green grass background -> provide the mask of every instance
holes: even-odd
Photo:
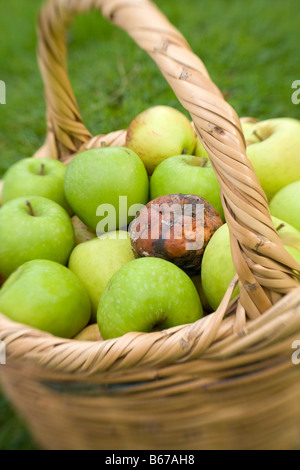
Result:
[[[300,79],[300,63],[299,59],[300,29],[299,0],[253,0],[249,3],[238,0],[156,0],[157,4],[175,26],[182,32],[194,51],[203,61],[211,77],[240,116],[252,116],[262,119],[285,116],[300,118],[300,105],[294,105],[291,100],[293,81]],[[69,75],[76,95],[84,122],[93,135],[127,127],[133,117],[147,107],[158,104],[166,104],[184,111],[154,63],[124,32],[111,25],[96,11],[76,18],[68,34]],[[22,158],[31,156],[42,144],[46,133],[43,86],[36,59],[36,19],[42,0],[10,0],[0,4],[0,79],[5,81],[7,89],[7,105],[0,105],[0,178],[11,164]],[[34,445],[25,425],[9,403],[9,398],[0,394],[0,449],[35,449]]]

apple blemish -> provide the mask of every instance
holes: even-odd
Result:
[[[213,234],[223,223],[218,213],[205,199],[195,195],[173,194],[156,198],[143,207],[130,226],[130,234],[132,249],[135,257],[139,258],[147,256],[161,258],[171,262],[178,266],[190,276],[195,275],[200,272],[203,252]]]

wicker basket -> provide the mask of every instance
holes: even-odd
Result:
[[[43,7],[39,20],[39,41],[38,58],[45,86],[48,134],[44,145],[35,156],[51,156],[67,163],[79,151],[86,148],[124,144],[126,131],[115,131],[110,134],[92,137],[82,122],[66,71],[66,57],[65,30],[75,15],[94,8],[99,9],[111,22],[127,31],[137,44],[148,52],[191,117],[198,133],[209,154],[220,185],[224,211],[230,231],[232,254],[237,273],[217,311],[192,324],[153,333],[130,333],[116,339],[99,342],[85,342],[61,339],[9,320],[0,314],[0,339],[6,343],[7,365],[0,366],[1,382],[5,393],[18,412],[24,417],[37,445],[47,449],[297,449],[300,443],[300,368],[292,362],[293,342],[300,338],[300,290],[298,281],[300,268],[285,250],[272,224],[266,199],[245,152],[245,144],[239,118],[212,82],[201,60],[193,53],[185,40],[151,2],[143,0],[51,0]],[[240,295],[230,302],[231,294],[238,281]]]

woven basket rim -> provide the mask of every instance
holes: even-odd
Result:
[[[147,366],[151,369],[178,365],[183,367],[186,362],[200,359],[219,363],[220,367],[227,367],[226,362],[236,357],[242,361],[253,360],[251,350],[258,350],[260,360],[265,356],[286,353],[286,344],[288,344],[288,355],[300,329],[300,286],[282,298],[263,315],[238,328],[232,320],[232,313],[227,319],[227,325],[220,333],[219,322],[223,320],[223,313],[218,320],[215,315],[217,325],[215,335],[211,334],[212,328],[204,328],[205,323],[214,323],[214,318],[211,314],[190,325],[181,325],[163,331],[150,333],[130,332],[120,337],[98,341],[86,341],[62,338],[29,326],[12,321],[0,313],[0,338],[7,346],[7,351],[11,362],[18,361],[35,366],[39,373],[60,373],[64,376],[76,373],[78,377],[87,379],[96,374],[112,371],[124,371]],[[263,354],[264,348],[270,351]],[[296,328],[297,333],[292,332]]]

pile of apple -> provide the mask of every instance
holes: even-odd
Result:
[[[230,247],[229,233],[222,208],[219,185],[208,156],[190,121],[184,114],[169,106],[154,106],[137,115],[129,125],[124,146],[103,147],[78,153],[67,166],[51,158],[24,158],[10,167],[4,177],[0,215],[0,312],[13,320],[39,329],[60,337],[93,340],[116,338],[130,331],[149,332],[194,322],[217,308],[235,274]],[[274,225],[288,250],[300,264],[300,121],[288,117],[262,121],[242,120],[248,156],[268,199]],[[168,208],[174,201],[182,207],[189,202],[196,211],[199,204],[204,207],[204,237],[201,249],[186,250],[182,240],[174,236],[166,242],[160,235],[166,226],[181,230],[188,221],[165,218],[162,211],[155,223],[147,218],[150,210],[158,202],[164,202],[168,216]],[[185,237],[194,240],[198,232],[191,214],[189,218],[195,230]],[[149,236],[156,227],[159,238]]]

